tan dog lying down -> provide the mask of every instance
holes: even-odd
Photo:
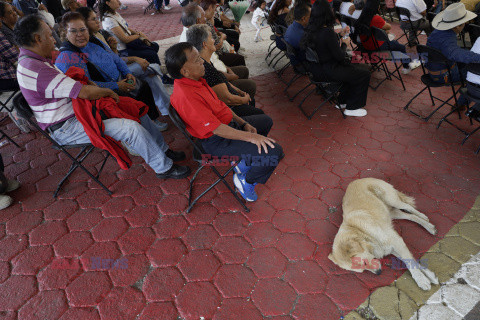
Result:
[[[349,184],[342,202],[343,212],[343,221],[334,240],[332,252],[328,258],[343,269],[359,272],[367,270],[377,274],[381,273],[381,263],[372,264],[367,262],[392,254],[405,261],[414,261],[412,255],[401,237],[394,229],[392,225],[392,219],[404,219],[416,222],[432,234],[436,234],[436,228],[429,222],[428,217],[414,208],[414,199],[398,191],[391,185],[381,180],[372,178],[356,180]],[[421,289],[428,291],[431,287],[431,283],[438,284],[438,280],[433,272],[426,268],[416,267],[406,263],[414,280]],[[361,261],[366,263],[354,264],[353,261]]]

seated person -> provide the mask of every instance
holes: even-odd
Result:
[[[382,41],[375,39],[372,37],[364,35],[360,35],[361,42],[364,49],[371,51],[387,51],[389,47],[391,51],[396,51],[406,53],[406,49],[405,45],[401,44],[396,40]],[[391,25],[384,20],[380,15],[377,14],[373,16],[369,26],[384,30],[388,34],[391,29]],[[408,74],[414,68],[421,66],[419,61],[412,62],[410,58],[405,58],[402,62],[403,67],[401,71],[404,74]]]
[[[216,0],[200,0],[200,7],[204,10],[205,14],[206,22],[210,27],[214,38],[215,44],[217,51],[216,51],[220,59],[225,65],[229,67],[238,66],[245,66],[245,58],[241,55],[237,53],[225,52],[223,49],[224,41],[226,41],[227,37],[224,33],[219,32],[214,26],[214,22],[213,18],[215,13],[216,4],[217,6]]]
[[[216,69],[224,74],[228,81],[232,82],[237,87],[253,96],[256,92],[256,85],[254,81],[248,80],[249,74],[249,70],[246,66],[242,65],[231,67],[227,67],[219,58],[218,54],[216,52],[212,54],[211,60]],[[206,22],[204,10],[193,2],[185,7],[182,12],[181,20],[184,27],[179,42],[186,42],[186,32],[191,25],[200,24],[205,24]]]
[[[279,25],[287,28],[288,26],[285,19],[289,11],[289,7],[291,4],[292,0],[276,0],[271,9],[267,21],[269,25]],[[278,33],[276,33],[276,45],[281,51],[286,49],[285,45],[282,41],[282,36]]]
[[[480,76],[476,74],[469,72],[467,72],[466,79],[467,80],[466,84],[469,95],[470,94],[476,97],[480,98]],[[477,39],[471,49],[471,51],[475,53],[480,55],[480,38],[477,38]]]
[[[340,46],[338,36],[333,28],[335,21],[335,17],[331,8],[327,0],[316,0],[312,7],[311,16],[303,38],[301,44],[304,47],[311,47],[317,54],[319,60],[319,64],[310,64],[311,70],[314,76],[319,78],[320,81],[338,81],[345,85],[341,87],[339,98],[340,108],[345,109],[344,114],[348,116],[356,116],[360,117],[364,116],[368,113],[364,108],[366,104],[370,77],[370,71],[363,65],[355,64],[351,64],[350,61],[346,61],[345,52]],[[341,41],[347,41],[345,38]]]
[[[353,3],[353,0],[343,0],[340,5],[339,12],[341,14],[347,16],[352,17],[351,12],[352,14],[355,8],[355,7]],[[342,27],[345,28],[346,26],[342,21]]]
[[[61,17],[63,13],[63,9],[62,5],[61,0],[42,0],[42,2],[46,7],[49,13],[50,12],[53,16],[56,21],[57,21],[57,19]]]
[[[11,5],[12,5],[13,9],[17,14],[19,17],[23,17],[24,15],[24,13],[20,10],[14,5],[13,6],[13,1],[11,0],[5,0],[3,1]]]
[[[153,95],[154,102],[160,113],[164,116],[168,115],[168,109],[170,102],[169,95],[164,86],[161,80],[157,75],[160,70],[160,66],[155,64],[151,64],[146,60],[139,57],[128,56],[120,58],[126,63],[128,68],[133,75],[146,82],[149,86]],[[90,37],[94,37],[103,42],[95,42],[102,45],[105,50],[111,49],[118,57],[116,38],[105,31],[103,33],[108,34],[106,40],[100,32],[100,23],[93,9],[86,7],[82,7],[77,10],[83,17],[85,19],[87,28],[89,29]],[[161,131],[168,129],[168,124],[160,122],[158,119],[154,122],[159,126]]]
[[[460,0],[459,2],[463,3],[465,6],[466,10],[474,12],[476,11],[475,8],[480,1],[480,0]]]
[[[435,29],[427,39],[427,46],[434,48],[442,52],[443,55],[451,61],[450,72],[452,79],[448,79],[448,70],[442,65],[435,63],[428,62],[426,66],[432,80],[439,83],[448,83],[449,81],[458,82],[462,79],[466,79],[466,65],[470,63],[480,63],[480,54],[459,47],[457,43],[457,35],[463,30],[465,23],[475,18],[476,14],[466,10],[463,3],[453,3],[435,17],[432,24]],[[468,102],[462,95],[458,100],[458,106],[464,106]]]
[[[17,20],[17,16],[10,4],[4,2],[0,2],[0,18],[2,23],[2,27],[0,30],[0,88],[3,90],[19,90],[19,86],[17,82],[16,73],[17,63],[19,52],[18,48],[15,44],[13,36],[13,28]]]
[[[365,7],[365,0],[354,0],[353,2],[354,6],[354,10],[352,11],[351,12],[351,7],[349,12],[351,17],[358,19],[360,16],[364,7]]]
[[[37,1],[33,0],[13,0],[13,5],[20,11],[25,15],[36,13],[38,13],[39,10],[43,10],[48,12],[47,8],[42,4],[39,4]]]
[[[226,37],[227,42],[234,46],[234,50],[237,52],[239,51],[240,47],[239,37],[241,33],[239,27],[240,23],[228,18],[224,13],[223,8],[224,4],[224,0],[217,0],[217,5],[215,9],[213,20],[214,20],[214,27],[218,29],[218,31],[224,33]]]
[[[256,114],[263,114],[263,111],[254,107],[254,97],[252,97],[247,93],[239,89],[228,82],[225,76],[214,67],[210,60],[211,56],[215,51],[214,41],[209,27],[205,24],[198,24],[189,28],[187,32],[187,41],[195,47],[199,51],[200,55],[204,62],[205,73],[204,77],[207,83],[217,95],[219,99],[229,106],[233,112],[240,116],[246,116]]]
[[[184,122],[189,133],[200,140],[205,153],[214,156],[233,156],[242,157],[239,165],[235,168],[234,183],[242,196],[247,201],[256,201],[255,185],[259,183],[265,184],[283,156],[283,150],[273,139],[266,137],[273,123],[270,117],[264,114],[241,117],[237,115],[221,101],[203,79],[204,71],[204,64],[197,50],[190,43],[178,43],[169,48],[165,55],[166,66],[169,72],[175,79],[174,89],[171,99],[172,104]]]
[[[79,8],[82,6],[75,0],[61,0],[61,4],[65,12],[74,12]]]
[[[118,95],[110,89],[91,85],[84,85],[68,77],[50,63],[54,49],[54,40],[50,29],[44,21],[37,15],[29,15],[20,19],[15,26],[15,36],[17,44],[21,47],[17,73],[21,90],[27,102],[32,108],[35,117],[40,127],[49,132],[52,138],[62,145],[91,143],[82,125],[76,118],[73,110],[72,99],[80,99],[95,100],[109,96],[118,102]],[[133,120],[118,118],[103,119],[104,129],[104,134],[118,141],[126,142],[133,150],[139,154],[161,179],[172,178],[186,178],[190,173],[189,167],[176,165],[172,162],[183,160],[186,155],[182,152],[176,152],[169,149],[161,134],[148,116],[144,115],[140,119],[141,124]]]
[[[410,13],[410,19],[415,29],[425,31],[428,36],[432,32],[429,21],[425,19],[427,8],[424,0],[396,0],[396,6],[408,9]],[[407,32],[408,42],[409,46],[413,46],[417,45],[415,38],[415,30],[412,29],[409,21],[407,16],[402,15],[400,16],[401,22],[401,28]]]
[[[156,43],[151,41],[141,32],[131,29],[121,15],[117,11],[121,5],[119,0],[99,0],[99,12],[102,23],[103,29],[111,33],[116,37],[118,45],[117,46],[118,50],[122,56],[135,56],[143,58],[147,60],[151,63],[161,64],[158,55],[159,45]]]
[[[157,120],[159,116],[158,110],[155,106],[155,102],[153,98],[151,89],[147,86],[140,86],[136,87],[136,79],[131,72],[123,60],[95,37],[90,38],[89,31],[85,24],[83,16],[77,12],[67,12],[62,19],[62,25],[67,39],[62,45],[60,49],[60,53],[56,59],[55,64],[64,74],[72,66],[80,67],[85,70],[86,77],[101,87],[109,88],[124,96],[132,95],[149,106],[148,113],[151,119]],[[157,121],[160,130],[166,130],[164,123]]]
[[[295,49],[296,49],[296,55],[289,57],[292,65],[297,65],[297,64],[305,61],[305,52],[300,46],[301,39],[304,35],[304,31],[308,24],[310,17],[311,13],[311,9],[308,5],[295,6],[294,15],[295,21],[289,26],[284,36],[285,41]]]

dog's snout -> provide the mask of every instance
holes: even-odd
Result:
[[[380,275],[382,273],[382,269],[379,269],[374,272],[376,275]]]

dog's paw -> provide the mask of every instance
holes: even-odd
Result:
[[[416,269],[414,270],[410,270],[411,272],[411,274],[414,280],[421,289],[427,291],[431,289],[431,282],[429,278],[423,273],[420,270]]]
[[[437,234],[437,230],[435,226],[433,224],[429,223],[428,224],[426,228],[427,231],[433,235],[436,235]]]
[[[431,283],[436,285],[439,284],[438,278],[436,276],[431,270],[427,269],[422,269],[421,271],[425,274],[430,281]]]

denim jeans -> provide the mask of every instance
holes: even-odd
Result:
[[[398,41],[394,40],[390,40],[392,41],[385,42],[379,47],[380,51],[386,51],[390,46],[391,52],[398,51],[406,54],[406,50],[405,45],[401,44]],[[412,60],[409,58],[401,61],[404,68],[409,68],[409,64]]]
[[[159,111],[163,116],[168,115],[168,108],[170,103],[170,99],[169,95],[164,86],[160,78],[154,71],[149,68],[144,72],[142,68],[138,63],[133,63],[128,65],[129,69],[134,76],[148,83],[152,91],[153,96],[157,107]],[[157,65],[160,70],[160,66],[155,64],[150,64],[150,67],[157,69],[156,67]]]
[[[467,72],[466,67],[466,66],[460,64],[460,68],[459,69],[459,64],[457,64],[452,68],[450,69],[450,73],[452,78],[451,81],[454,82],[460,82],[462,78],[465,82]],[[430,78],[434,81],[440,83],[445,84],[445,78],[448,78],[448,74],[444,74],[436,75],[430,74]],[[460,95],[457,100],[457,103],[459,106],[468,104],[467,103],[467,99],[462,95]]]
[[[164,154],[169,148],[165,142],[162,135],[149,117],[146,115],[140,118],[141,124],[133,120],[121,118],[113,118],[104,120],[105,129],[104,134],[110,136],[116,140],[128,143],[133,150],[137,152],[156,173],[163,173],[169,170],[174,162]],[[81,124],[76,117],[72,117],[60,128],[54,131],[50,136],[61,145],[81,144],[90,143],[90,140]]]

